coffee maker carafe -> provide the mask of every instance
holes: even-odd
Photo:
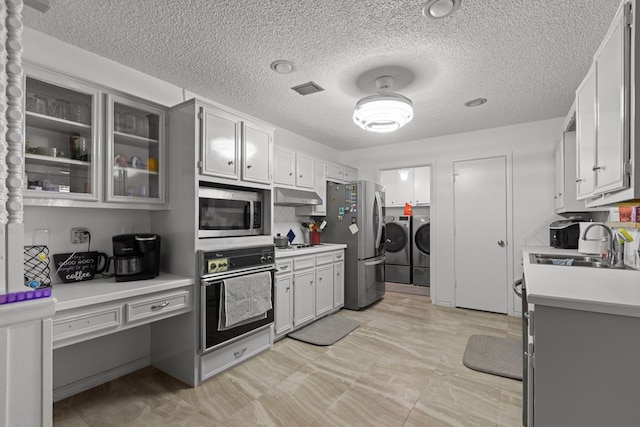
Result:
[[[155,234],[127,234],[112,236],[113,248],[114,274],[116,282],[151,279],[159,275],[160,253],[160,236]]]

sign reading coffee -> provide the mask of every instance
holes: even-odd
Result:
[[[94,251],[89,252],[82,252],[62,254],[54,254],[54,261],[59,278],[65,283],[75,282],[94,279],[95,274],[103,272],[106,268],[108,259],[105,253]]]

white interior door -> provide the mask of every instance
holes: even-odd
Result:
[[[508,308],[507,229],[507,166],[505,157],[488,158],[454,162],[454,200],[455,260],[455,306],[507,314]]]

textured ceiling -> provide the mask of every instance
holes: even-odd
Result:
[[[45,15],[26,6],[23,13],[26,26],[161,79],[341,151],[565,116],[569,109],[578,86],[619,5],[620,0],[464,0],[455,15],[437,21],[422,17],[419,0],[137,0],[50,0],[51,8]],[[352,122],[352,111],[359,98],[375,93],[374,79],[378,71],[398,71],[399,84],[392,88],[413,100],[415,119],[401,130],[386,135],[363,131]],[[269,69],[271,61],[285,59],[296,63],[296,72],[282,76]],[[313,80],[325,91],[303,97],[289,88]],[[488,98],[488,104],[474,108],[463,107],[463,102],[480,97]]]

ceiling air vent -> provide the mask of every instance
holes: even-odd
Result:
[[[47,12],[50,8],[49,4],[49,0],[24,0],[24,5],[29,6],[43,13]]]
[[[292,87],[291,89],[297,92],[298,94],[303,95],[307,95],[319,92],[325,90],[314,82],[309,82],[296,86]]]

